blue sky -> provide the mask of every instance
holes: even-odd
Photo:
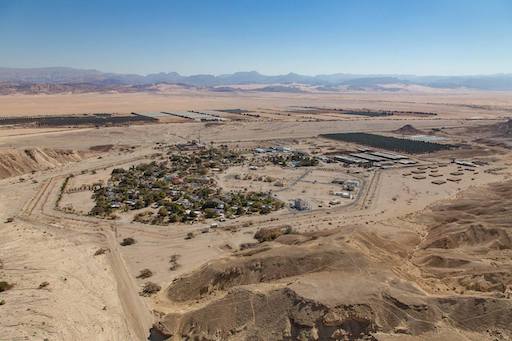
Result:
[[[305,74],[338,73],[384,73],[449,75],[470,74],[512,73],[512,0],[309,0],[231,0],[134,1],[80,0],[0,0],[0,67],[23,67],[67,66],[125,73],[146,73],[176,71],[183,74],[211,73],[217,74],[254,70],[267,74],[295,72]]]

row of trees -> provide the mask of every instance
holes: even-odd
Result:
[[[291,163],[296,167],[307,167],[314,166],[318,165],[319,161],[315,158],[303,153],[298,152],[294,152],[290,154],[285,154],[271,155],[268,157],[268,161],[276,165],[287,166]]]

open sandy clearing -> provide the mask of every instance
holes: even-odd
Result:
[[[167,92],[156,93],[100,94],[95,93],[83,94],[40,95],[16,95],[0,96],[1,115],[63,114],[101,112],[116,112],[123,113],[174,110],[203,110],[237,108],[256,110],[260,108],[285,109],[291,106],[299,107],[304,106],[337,107],[352,109],[411,110],[437,112],[444,117],[496,117],[496,112],[504,108],[505,114],[512,109],[512,102],[508,92],[466,92],[448,91],[443,94],[366,92],[293,94],[287,93],[229,93],[225,94],[203,90],[174,90]]]

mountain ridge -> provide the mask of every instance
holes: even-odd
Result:
[[[313,76],[297,74],[292,72],[280,75],[265,75],[255,71],[244,71],[227,74],[216,75],[210,74],[197,74],[185,76],[175,72],[166,72],[152,73],[145,75],[104,72],[93,69],[80,69],[68,67],[28,68],[12,68],[0,67],[0,82],[9,83],[52,84],[69,84],[82,83],[120,85],[137,85],[163,83],[180,84],[209,87],[242,84],[304,84],[314,86],[343,86],[355,88],[368,88],[384,85],[394,84],[427,86],[433,88],[446,88],[450,89],[461,88],[484,90],[507,91],[512,90],[512,74],[504,74],[456,76],[426,76],[391,74],[356,74],[344,73],[322,74]]]

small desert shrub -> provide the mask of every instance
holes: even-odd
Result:
[[[158,284],[151,282],[147,282],[144,286],[142,290],[139,294],[142,296],[148,297],[161,290],[161,286],[158,285]]]
[[[240,245],[240,249],[241,251],[244,250],[250,249],[255,247],[260,244],[256,243],[243,243],[241,244]]]
[[[108,251],[110,250],[107,248],[99,248],[96,252],[95,250],[94,256],[102,255],[104,254]]]
[[[14,286],[14,284],[9,283],[5,281],[0,281],[0,292],[2,292],[12,289]]]
[[[147,269],[140,270],[139,275],[135,277],[137,278],[144,279],[151,277],[153,274],[151,270],[146,268]]]
[[[262,228],[258,230],[254,236],[254,238],[260,242],[261,243],[266,241],[270,241],[274,240],[280,236],[283,235],[292,233],[293,231],[292,227],[288,225],[285,225],[285,226],[269,228]]]
[[[218,213],[213,209],[211,208],[207,208],[204,210],[205,218],[209,219],[218,217]]]
[[[174,271],[179,267],[178,260],[180,256],[177,254],[175,254],[171,256],[169,261],[170,265],[169,269],[170,271]]]
[[[120,244],[122,246],[126,246],[135,244],[136,242],[134,238],[128,237],[129,238],[124,238]]]
[[[47,287],[51,284],[47,281],[43,281],[38,287],[38,289],[42,289]]]
[[[253,223],[252,221],[246,221],[248,222],[244,222],[242,225],[242,227],[248,227],[254,224]]]
[[[135,215],[133,221],[143,223],[149,223],[152,219],[153,213],[150,211],[144,211],[146,212],[141,212]]]

